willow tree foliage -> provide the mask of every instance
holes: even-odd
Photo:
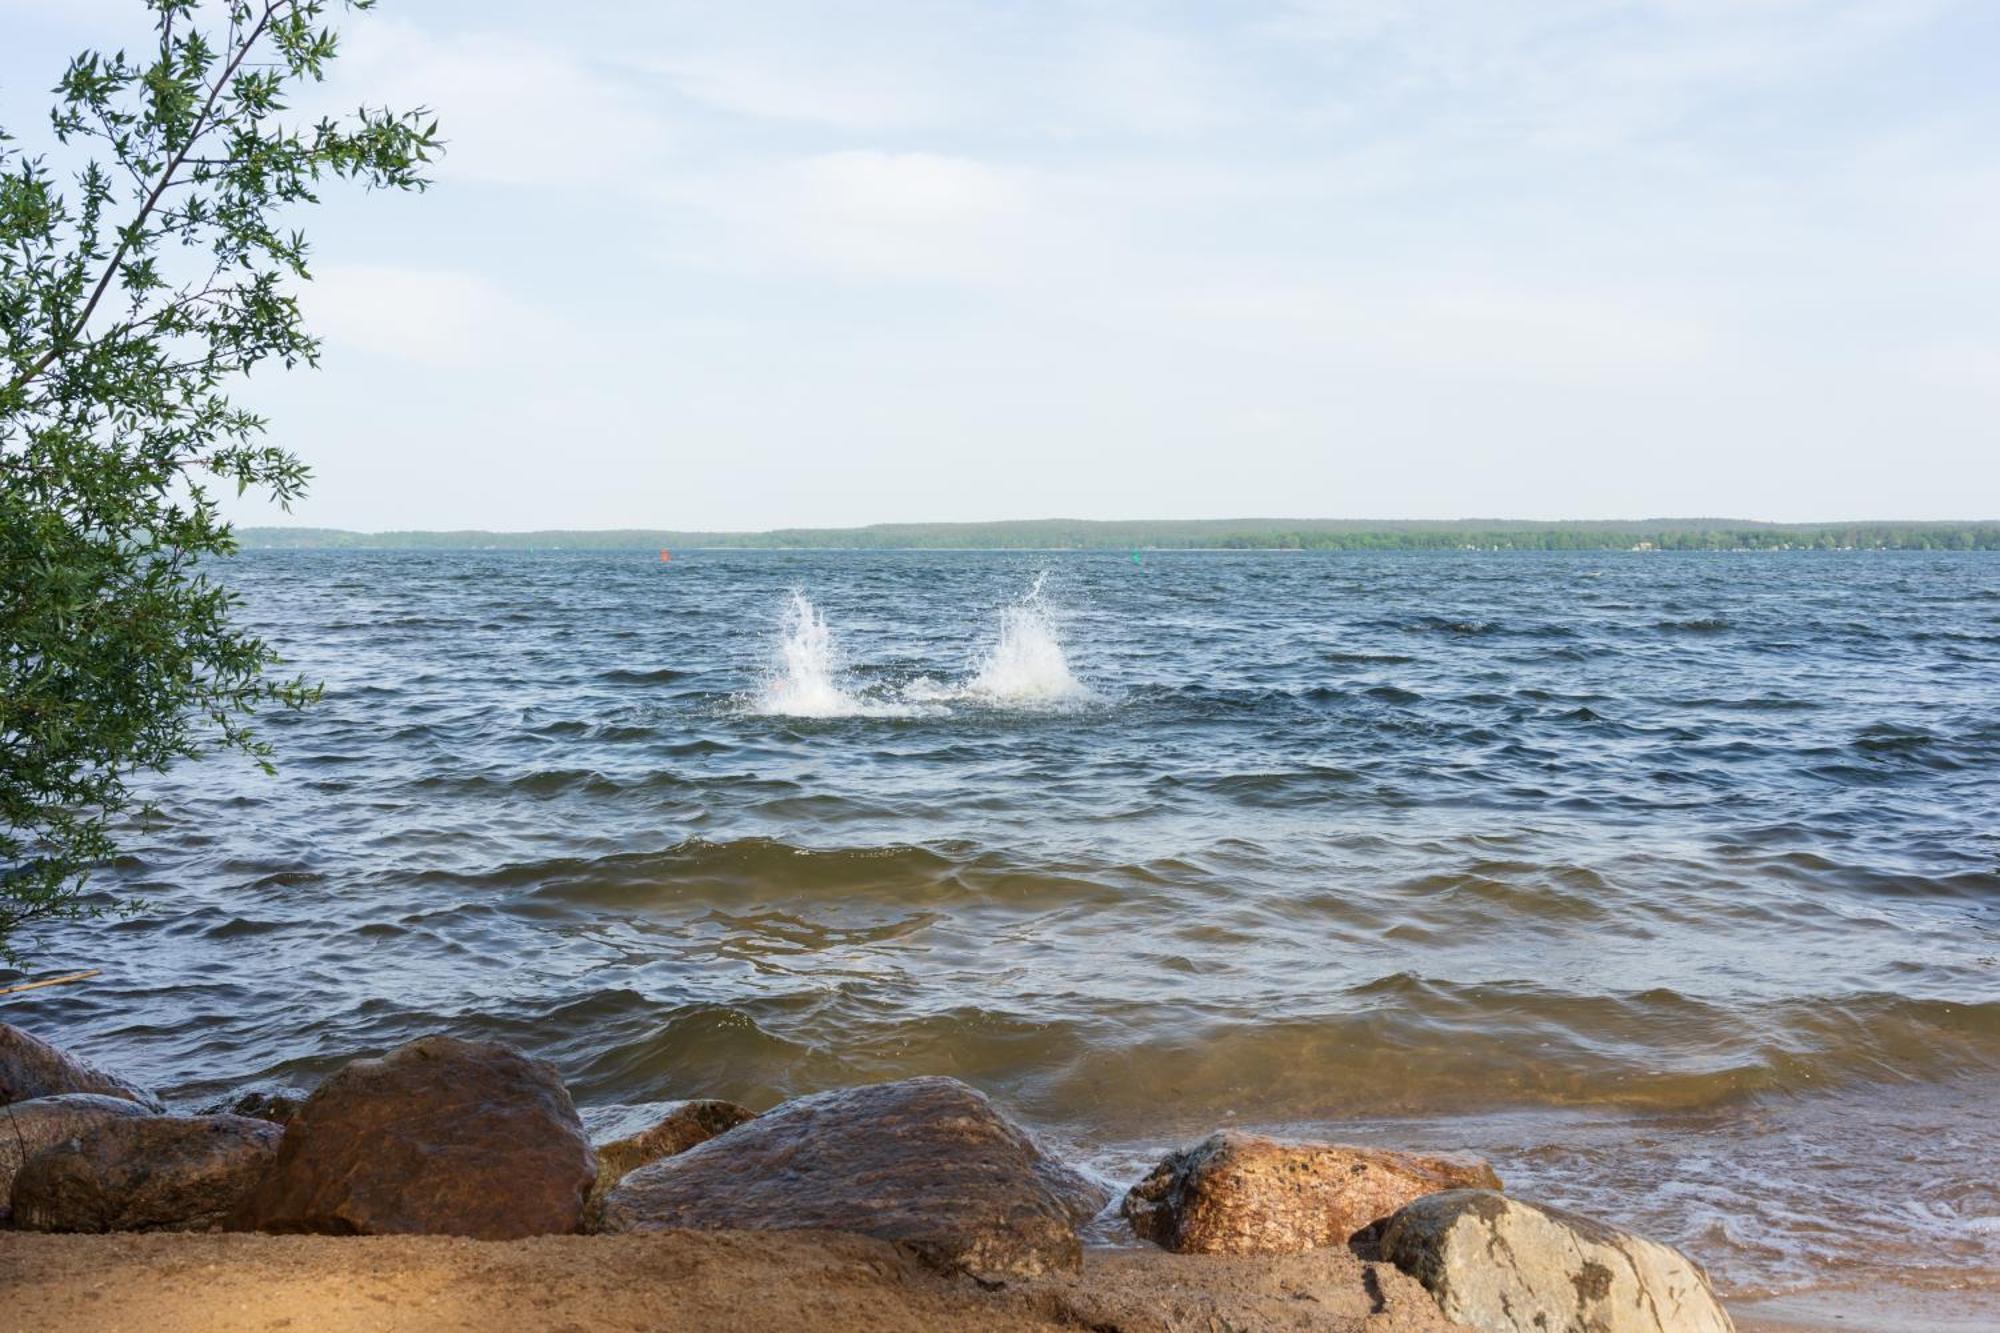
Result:
[[[317,696],[306,680],[274,674],[275,652],[234,622],[235,597],[206,573],[206,562],[235,548],[217,492],[259,490],[287,508],[309,478],[302,460],[268,440],[265,420],[230,403],[229,389],[256,366],[315,364],[320,346],[303,324],[295,292],[309,276],[307,240],[292,224],[330,178],[374,188],[421,189],[439,141],[429,113],[365,108],[341,119],[304,120],[289,105],[322,78],[337,49],[323,0],[146,0],[154,34],[142,57],[84,52],[60,76],[44,148],[30,151],[0,126],[0,957],[25,923],[88,912],[85,877],[114,852],[118,824],[140,808],[131,779],[210,749],[242,751],[268,767],[268,747],[248,725],[259,707],[300,707]]]

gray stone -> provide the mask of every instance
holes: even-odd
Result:
[[[1490,1190],[1454,1190],[1418,1198],[1389,1219],[1380,1236],[1381,1257],[1417,1279],[1434,1296],[1447,1319],[1489,1333],[1730,1333],[1733,1327],[1699,1266],[1672,1248],[1576,1215],[1512,1199]]]
[[[108,1120],[35,1154],[16,1176],[12,1194],[14,1226],[23,1230],[78,1232],[204,1230],[222,1225],[275,1159],[284,1128],[265,1120],[229,1115],[210,1116],[151,1116]]]
[[[597,1225],[602,1231],[629,1232],[669,1229],[840,1230],[900,1242],[937,1267],[986,1277],[1075,1270],[1082,1260],[1077,1227],[1101,1209],[1109,1196],[1101,1187],[1045,1155],[1026,1133],[1000,1115],[982,1094],[953,1078],[929,1077],[820,1094],[790,1102],[687,1151],[636,1170],[605,1195]]]

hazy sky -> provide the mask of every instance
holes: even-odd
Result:
[[[308,308],[329,342],[322,372],[258,378],[247,395],[318,473],[293,522],[342,527],[746,527],[1043,516],[2000,517],[2000,5],[1988,0],[1298,0],[1292,3],[537,3],[389,0],[347,26],[332,100],[433,104],[454,147],[428,196],[335,195],[309,222],[318,260]],[[46,93],[72,49],[146,44],[139,0],[0,0],[0,122],[29,144],[44,137]]]

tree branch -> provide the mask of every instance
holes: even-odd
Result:
[[[257,23],[245,37],[210,90],[184,144],[169,163],[131,224],[124,229],[118,246],[74,326],[54,340],[46,353],[8,385],[9,391],[17,391],[43,373],[80,336],[118,272],[135,236],[155,210],[176,173],[180,170],[194,146],[211,127],[206,124],[215,104],[281,5],[290,0],[268,0]]]

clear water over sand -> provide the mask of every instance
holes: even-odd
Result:
[[[763,1105],[820,1087],[922,1072],[956,1073],[1122,1184],[1166,1147],[1225,1124],[1487,1152],[1518,1191],[1627,1222],[1689,1247],[1733,1291],[2000,1263],[2000,779],[2000,557],[1927,554],[1147,554],[823,553],[531,554],[257,553],[225,567],[255,623],[328,693],[306,716],[270,719],[280,778],[232,762],[189,767],[155,784],[165,814],[102,885],[152,900],[137,919],[40,933],[47,960],[107,971],[10,1014],[193,1103],[247,1081],[312,1082],[345,1058],[433,1030],[507,1040],[555,1061],[589,1107],[712,1094]]]

